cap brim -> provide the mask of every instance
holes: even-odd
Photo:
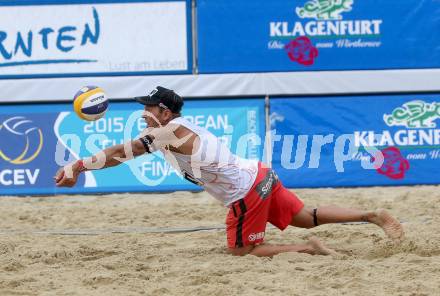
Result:
[[[134,97],[135,101],[143,105],[149,105],[147,106],[154,105],[158,105],[160,101],[160,99],[153,98],[149,96],[142,96],[138,97]]]

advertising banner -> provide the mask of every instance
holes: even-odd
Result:
[[[142,106],[136,103],[120,103],[112,102],[104,118],[91,122],[81,121],[68,104],[32,106],[1,106],[0,111],[0,189],[0,195],[15,194],[39,194],[101,192],[168,191],[181,190],[201,190],[197,186],[184,179],[165,162],[161,153],[147,154],[126,162],[118,166],[101,170],[89,171],[84,173],[76,186],[72,188],[56,188],[52,178],[59,167],[78,159],[90,156],[105,148],[136,138],[147,125],[142,117]],[[246,158],[261,159],[263,147],[262,142],[264,131],[264,99],[241,100],[241,99],[222,101],[186,101],[182,116],[195,124],[206,128],[215,135],[220,137],[234,153]]]
[[[98,75],[114,75],[143,73],[147,74],[158,73],[188,73],[192,67],[190,47],[191,42],[190,13],[187,1],[138,1],[119,3],[98,3],[91,1],[68,5],[59,0],[57,5],[40,5],[38,1],[30,1],[33,5],[0,5],[0,78],[11,77]]]
[[[52,194],[56,192],[54,186],[53,177],[59,168],[54,159],[57,145],[57,139],[54,133],[54,124],[58,116],[58,113],[66,109],[66,105],[58,105],[52,104],[48,109],[46,105],[25,106],[21,105],[0,107],[0,194]],[[82,175],[78,184],[84,184],[84,178]],[[66,150],[65,157],[71,158],[70,152]]]
[[[377,185],[432,184],[440,184],[440,177],[438,170],[440,161],[440,95],[388,95],[382,96],[307,98],[271,99],[271,121],[273,149],[273,167],[287,187],[321,187]]]
[[[300,0],[296,1],[284,0],[271,1],[259,0],[251,1],[237,0],[211,1],[203,0],[198,2],[198,24],[198,39],[199,69],[201,73],[242,72],[306,71],[313,70],[356,70],[422,68],[438,68],[440,64],[440,17],[440,6],[438,0],[390,0],[386,1],[374,0]]]

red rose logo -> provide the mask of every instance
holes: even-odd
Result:
[[[384,161],[381,167],[377,168],[377,172],[386,176],[393,179],[403,179],[406,171],[410,168],[409,161],[402,156],[401,152],[398,148],[394,147],[389,147],[382,150],[381,151]]]
[[[318,52],[317,48],[313,46],[313,45],[308,37],[303,36],[295,39],[289,42],[285,47],[285,49],[291,61],[295,61],[303,65],[308,66],[314,64],[314,59],[318,56]]]

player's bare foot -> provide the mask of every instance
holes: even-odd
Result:
[[[311,237],[310,239],[309,237],[308,245],[309,245],[311,249],[311,253],[314,255],[336,255],[337,253],[333,250],[327,247],[316,237]]]
[[[404,231],[402,226],[400,222],[392,216],[389,212],[384,209],[379,209],[372,213],[368,220],[368,221],[377,225],[382,228],[387,236],[394,241],[399,243],[403,239],[404,235]]]

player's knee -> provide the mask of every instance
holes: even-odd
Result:
[[[317,221],[317,210],[316,208],[314,209],[309,208],[305,211],[307,211],[307,214],[309,222],[306,226],[307,229],[313,228],[317,226],[318,226]]]
[[[250,253],[254,247],[252,246],[244,246],[246,247],[234,248],[228,248],[228,253],[234,256],[244,256]]]
[[[313,228],[316,226],[314,222],[314,209],[310,208],[306,208],[304,207],[298,214],[294,216],[292,220],[290,225],[297,227],[304,228],[308,229]]]

